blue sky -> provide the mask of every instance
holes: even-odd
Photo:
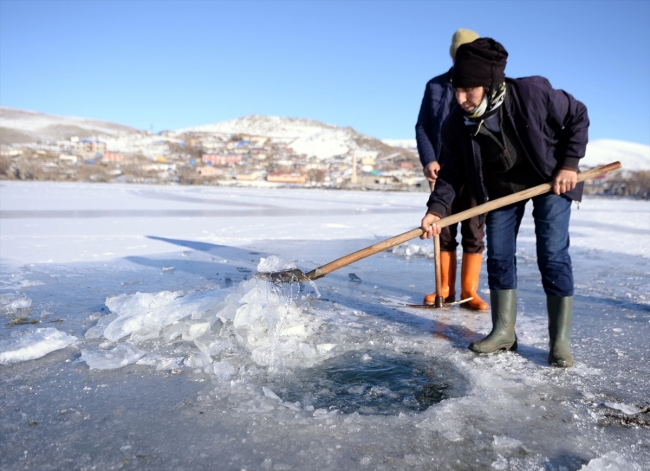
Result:
[[[414,139],[414,127],[426,81],[451,67],[448,49],[452,33],[461,26],[499,40],[510,53],[506,74],[511,77],[545,75],[555,87],[565,89],[588,106],[591,120],[590,139],[608,138],[650,144],[650,1],[642,1],[344,1],[238,1],[12,1],[0,0],[0,105],[54,114],[96,118],[156,131],[213,123],[253,114],[301,117],[352,128],[377,138]]]

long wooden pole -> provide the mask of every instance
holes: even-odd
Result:
[[[420,228],[416,228],[340,258],[315,269],[305,275],[307,279],[314,280],[322,277],[342,267],[420,236],[425,232]],[[445,227],[499,208],[549,192],[552,187],[552,183],[546,183],[494,200],[441,219],[435,223],[440,227]],[[619,169],[623,166],[618,161],[578,174],[578,182],[582,182]]]
[[[440,235],[435,235],[433,239],[434,255],[435,279],[435,292],[434,307],[441,308],[443,304],[443,299],[441,294],[442,290],[442,273],[440,255],[441,250],[440,241]],[[435,188],[435,181],[433,182],[430,181],[429,184],[431,193]]]
[[[442,278],[440,256],[441,252],[440,247],[440,236],[435,234],[434,238],[434,246],[435,268],[435,274],[436,294],[434,302],[434,307],[438,308],[442,307],[443,303],[442,290]]]

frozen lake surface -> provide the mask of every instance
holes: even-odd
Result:
[[[490,332],[490,317],[456,308],[441,311],[409,308],[434,286],[431,242],[416,240],[338,270],[312,284],[272,285],[251,277],[259,268],[297,267],[306,271],[419,225],[427,194],[303,190],[0,182],[0,469],[338,470],[342,469],[559,470],[650,470],[650,203],[629,200],[587,199],[572,210],[571,237],[576,288],[572,346],[577,365],[564,371],[546,364],[548,338],[545,299],[536,263],[532,217],[524,217],[518,244],[518,352],[476,356],[466,345]],[[484,270],[480,291],[489,299]]]

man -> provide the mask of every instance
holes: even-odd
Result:
[[[547,299],[550,343],[549,363],[561,367],[571,367],[574,362],[570,349],[570,332],[574,291],[571,261],[569,255],[569,220],[572,200],[581,200],[582,184],[576,185],[579,159],[585,155],[589,122],[586,106],[565,91],[553,89],[547,79],[539,77],[506,80],[504,71],[508,54],[501,44],[489,38],[481,38],[458,48],[452,81],[459,106],[454,109],[446,121],[442,133],[444,162],[428,204],[428,212],[422,220],[423,238],[429,238],[441,231],[434,223],[444,215],[462,185],[466,184],[479,204],[552,180],[552,192],[532,198],[535,227],[538,265]],[[486,338],[471,344],[469,348],[478,353],[488,353],[503,349],[516,349],[516,238],[527,200],[488,212],[486,223],[488,254],[487,266],[492,312],[492,330]]]
[[[441,166],[440,158],[441,142],[440,133],[445,119],[456,102],[451,81],[452,69],[432,79],[427,83],[416,126],[416,137],[419,155],[425,176],[430,183],[435,183]],[[489,309],[488,304],[480,298],[477,292],[484,248],[484,226],[479,218],[475,217],[462,222],[461,227],[463,254],[461,269],[461,299],[473,298],[461,306],[474,310],[485,311]],[[440,238],[441,244],[440,264],[441,268],[441,295],[446,302],[455,302],[455,294],[457,231],[458,224],[443,228]],[[455,59],[456,51],[460,45],[474,41],[480,36],[472,30],[459,29],[453,35],[450,50],[452,61]],[[477,205],[470,193],[463,188],[445,215],[451,215]],[[425,295],[424,304],[435,304],[436,293]]]

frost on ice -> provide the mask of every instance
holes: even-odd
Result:
[[[65,331],[81,332],[84,362],[54,368],[44,359],[21,368],[0,366],[7,380],[7,403],[22,405],[2,419],[5,426],[22,423],[8,449],[16,469],[24,463],[20,438],[33,435],[28,457],[41,453],[53,462],[63,457],[84,464],[86,432],[107,443],[90,458],[95,462],[118,465],[125,454],[115,451],[133,446],[131,457],[150,448],[163,464],[177,458],[195,460],[196,468],[233,458],[232,469],[347,469],[355,464],[372,469],[563,469],[588,471],[634,469],[648,457],[647,427],[623,424],[647,424],[647,413],[622,416],[646,404],[639,396],[646,390],[643,337],[648,325],[647,254],[641,261],[620,256],[620,263],[639,263],[638,267],[611,271],[616,254],[582,250],[577,277],[584,295],[576,312],[576,368],[561,373],[546,365],[547,343],[546,314],[534,259],[534,226],[524,221],[521,247],[522,311],[518,324],[522,352],[477,357],[466,349],[468,342],[489,332],[490,318],[457,310],[438,312],[403,309],[383,298],[404,301],[430,287],[433,277],[429,256],[432,243],[422,243],[423,253],[415,245],[370,259],[354,270],[365,283],[351,284],[346,270],[318,282],[326,297],[320,300],[288,284],[277,286],[258,280],[238,281],[224,289],[216,288],[218,277],[242,280],[235,262],[252,269],[247,250],[294,252],[282,242],[258,242],[244,249],[233,247],[193,253],[180,261],[165,254],[163,263],[148,263],[136,273],[141,284],[117,284],[137,277],[130,262],[121,273],[122,260],[97,267],[98,277],[88,281],[104,283],[85,297],[56,292],[67,286],[80,285],[88,267],[43,265],[41,276],[53,284],[26,293],[37,307],[63,313],[70,304]],[[351,251],[356,242],[327,245],[328,229],[321,224],[312,229],[319,258]],[[138,398],[143,391],[155,393],[162,384],[160,401],[135,400],[138,408],[113,419],[111,411],[129,397]],[[58,404],[91,416],[85,423],[52,413]],[[110,313],[86,313],[108,291],[117,290],[107,301]],[[292,268],[292,264],[269,257],[258,269],[277,270]],[[50,451],[47,435],[54,428],[62,432],[61,449]],[[396,284],[396,260],[414,254]],[[230,265],[204,266],[218,253],[231,259]],[[128,430],[152,432],[145,441],[127,436]],[[586,216],[576,239],[592,232]],[[160,267],[176,265],[175,275],[161,276]],[[11,338],[27,326],[5,328],[4,333]],[[327,221],[353,224],[357,217],[338,217]],[[40,418],[48,423],[27,429],[27,420]],[[103,395],[100,382],[116,386],[110,395]],[[218,434],[205,436],[206,417]],[[642,219],[621,211],[612,211],[628,219]],[[195,449],[203,446],[207,457],[203,461]],[[198,447],[173,447],[180,440]],[[100,237],[96,245],[110,243],[110,238]],[[70,349],[50,357],[69,357]],[[624,300],[623,313],[612,306]],[[620,248],[612,235],[605,242]],[[38,385],[27,397],[26,385]],[[132,459],[156,467],[156,461]],[[363,224],[376,222],[369,213]],[[317,258],[308,250],[304,260]],[[641,373],[628,381],[629,371]],[[584,247],[594,239],[582,237]],[[396,372],[386,380],[384,372]]]
[[[126,342],[110,350],[88,350],[82,349],[82,353],[81,360],[86,362],[90,369],[115,369],[123,367],[136,362],[145,355],[145,352],[139,349],[130,343]]]
[[[0,295],[0,309],[3,313],[7,314],[11,314],[21,309],[26,309],[30,308],[32,304],[32,300],[24,295],[20,295],[14,294],[9,293]]]
[[[625,460],[619,453],[612,451],[599,458],[591,460],[588,464],[581,467],[579,471],[639,471],[642,469],[636,465]]]
[[[52,352],[66,347],[75,342],[77,338],[60,331],[55,328],[43,328],[39,329],[28,330],[14,337],[11,337],[0,341],[0,364],[7,364],[25,361],[40,358]]]

